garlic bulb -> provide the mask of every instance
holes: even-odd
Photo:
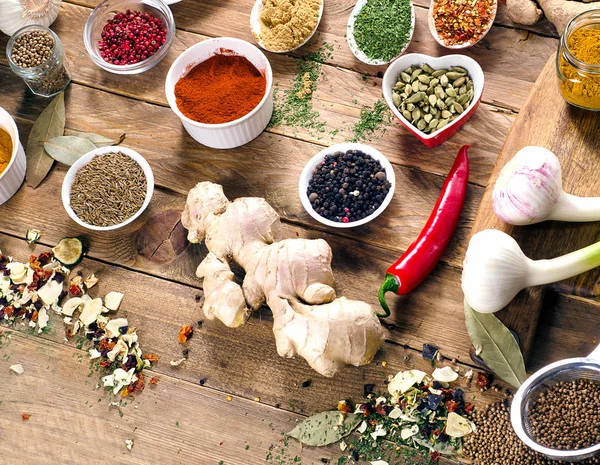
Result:
[[[600,266],[600,242],[563,256],[548,260],[532,260],[525,256],[518,244],[510,235],[497,230],[489,229],[476,233],[470,240],[463,265],[462,288],[467,302],[473,310],[482,313],[492,313],[502,309],[524,288],[560,281]]]
[[[0,0],[0,30],[9,36],[23,27],[34,24],[48,27],[53,23],[58,16],[62,0]]]
[[[579,197],[565,193],[562,187],[562,174],[559,159],[549,150],[541,147],[529,146],[520,150],[503,168],[496,182],[493,193],[493,208],[498,217],[507,223],[515,225],[525,225],[550,220],[577,221],[595,221],[600,220],[600,198],[587,198]]]

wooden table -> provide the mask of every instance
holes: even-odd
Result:
[[[398,187],[391,205],[379,219],[361,229],[338,231],[321,227],[304,212],[297,196],[297,180],[304,163],[324,146],[347,139],[363,105],[370,107],[381,97],[381,69],[366,66],[353,58],[344,38],[346,21],[354,2],[350,0],[327,0],[319,33],[298,55],[314,51],[326,41],[334,47],[323,68],[313,104],[329,127],[325,136],[287,127],[271,129],[243,148],[226,151],[209,150],[192,141],[167,105],[163,89],[167,68],[184,49],[210,36],[233,36],[252,41],[248,25],[251,0],[186,0],[172,7],[179,30],[170,54],[153,70],[131,77],[108,74],[94,65],[86,54],[82,39],[84,23],[98,0],[70,0],[62,3],[60,16],[53,27],[62,40],[73,70],[73,81],[66,94],[67,130],[95,132],[115,138],[126,132],[126,145],[140,151],[152,165],[158,186],[148,211],[132,226],[111,234],[89,234],[69,219],[60,202],[60,188],[66,169],[58,164],[37,190],[23,186],[14,198],[0,207],[0,249],[21,260],[58,242],[62,237],[86,234],[90,242],[89,255],[77,268],[101,278],[94,295],[118,289],[126,294],[120,313],[137,327],[143,349],[161,357],[150,375],[158,377],[158,384],[112,408],[108,394],[95,387],[99,374],[90,370],[86,352],[73,340],[65,340],[61,318],[51,315],[50,332],[37,336],[24,327],[0,328],[0,448],[3,464],[226,464],[293,463],[297,455],[304,464],[334,462],[340,454],[337,446],[321,449],[302,449],[296,444],[281,446],[281,432],[290,430],[299,418],[334,406],[341,399],[361,399],[364,383],[374,383],[382,390],[385,377],[415,366],[431,372],[431,363],[423,360],[419,351],[425,342],[439,346],[443,355],[468,369],[470,343],[464,327],[460,284],[461,264],[472,222],[497,154],[533,82],[558,43],[555,31],[547,22],[526,30],[511,24],[501,6],[496,25],[481,43],[466,52],[482,65],[487,80],[483,101],[477,113],[452,140],[431,151],[395,124],[370,143],[385,153],[394,165]],[[269,310],[262,311],[237,331],[203,318],[200,282],[193,271],[206,252],[201,246],[187,244],[180,217],[187,191],[198,181],[209,180],[224,184],[227,196],[265,196],[282,216],[287,237],[325,238],[332,247],[339,294],[377,304],[376,292],[387,267],[419,235],[460,145],[471,144],[471,181],[466,207],[455,237],[440,264],[418,290],[404,298],[394,298],[394,314],[387,322],[389,338],[371,366],[346,369],[334,379],[325,379],[311,370],[303,359],[285,360],[276,355]],[[590,352],[600,325],[600,313],[593,303],[573,309],[571,297],[553,293],[556,311],[543,313],[529,367],[530,371],[556,359]],[[16,118],[23,142],[47,100],[33,96],[11,72],[3,54],[0,67],[0,104]],[[435,44],[426,28],[427,0],[416,0],[417,29],[409,51],[438,55],[447,52]],[[276,82],[285,90],[294,75],[298,56],[269,54]],[[206,320],[188,344],[190,358],[179,367],[170,367],[169,360],[181,358],[182,346],[176,341],[180,326]],[[26,229],[34,227],[42,231],[40,245],[30,246],[23,239]],[[492,390],[476,397],[480,406],[500,397]],[[7,367],[21,362],[26,372],[16,377]],[[125,446],[125,439],[135,440],[131,452]],[[31,414],[29,421],[21,421],[21,413]],[[285,459],[275,459],[285,448]]]

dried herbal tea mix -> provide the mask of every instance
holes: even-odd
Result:
[[[138,163],[128,156],[120,152],[99,155],[78,171],[71,187],[70,198],[70,205],[74,212],[82,221],[95,226],[112,226],[123,222],[135,214],[141,207],[146,197],[147,181],[144,172]]]

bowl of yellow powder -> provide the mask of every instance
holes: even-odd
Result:
[[[300,48],[310,40],[316,31],[323,15],[324,0],[256,0],[250,16],[251,30],[259,46],[265,50],[277,53],[286,53]]]
[[[0,205],[9,200],[16,192],[19,188],[24,180],[26,168],[26,160],[25,153],[21,144],[20,145],[18,130],[14,120],[8,112],[0,107]]]

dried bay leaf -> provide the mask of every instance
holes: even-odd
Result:
[[[312,446],[323,446],[335,443],[351,433],[357,427],[360,422],[362,417],[357,414],[349,414],[345,415],[343,423],[340,424],[340,411],[326,411],[314,415],[306,419],[297,425],[288,435],[298,440],[304,444]]]
[[[75,136],[59,136],[50,139],[44,143],[44,148],[48,154],[55,160],[60,163],[70,166],[76,162],[81,156],[92,150],[96,149],[96,145],[88,139]]]
[[[29,186],[36,188],[44,180],[51,168],[54,161],[44,150],[44,142],[52,138],[63,135],[65,126],[65,116],[64,93],[58,94],[42,112],[32,127],[27,143],[26,151],[27,159],[27,164],[26,181]]]
[[[92,133],[73,131],[73,135],[80,138],[86,139],[93,143],[97,148],[108,146],[117,145],[117,141],[113,139],[108,138],[104,136]]]
[[[485,314],[474,311],[465,300],[464,305],[465,321],[468,333],[473,346],[482,348],[480,356],[494,373],[504,381],[516,387],[520,386],[526,379],[526,373],[524,361],[520,348],[515,338],[505,325],[496,317],[492,314]]]

